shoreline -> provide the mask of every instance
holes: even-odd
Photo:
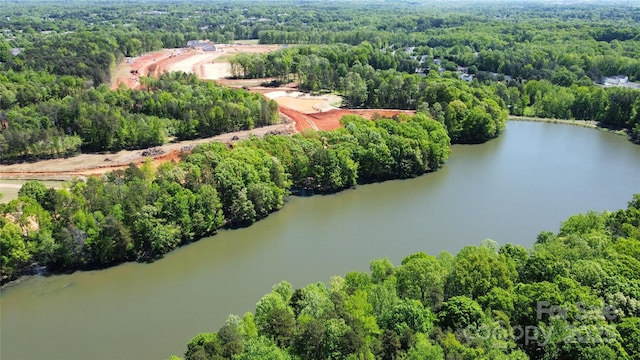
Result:
[[[611,129],[599,126],[597,121],[587,120],[575,120],[565,119],[545,118],[522,116],[508,115],[508,121],[540,122],[542,123],[561,124],[576,126],[604,131],[614,134],[624,136],[628,136],[627,130],[617,129],[619,130]]]
[[[604,128],[598,126],[596,122],[592,121],[569,120],[565,119],[553,119],[529,117],[509,116],[508,121],[523,121],[573,125],[588,128],[606,131],[619,135],[623,135],[627,136],[627,132],[620,130],[612,130]],[[4,290],[18,284],[36,277],[45,276],[47,275],[34,273],[36,274],[23,274],[14,279],[10,280],[3,279],[0,282],[0,290]],[[1,182],[6,179],[0,178],[0,186],[4,186],[9,188],[18,189],[21,185]],[[104,270],[133,261],[126,261],[124,262],[104,267],[100,267],[92,270]],[[79,268],[71,270],[72,272],[79,271],[85,271],[86,269]],[[48,275],[59,275],[65,272],[58,273],[54,272],[52,273],[48,273]],[[305,195],[296,194],[292,191],[291,196],[303,196]],[[198,239],[192,242],[200,241],[203,238]]]
[[[123,150],[115,154],[81,154],[72,158],[76,160],[94,157],[96,158],[112,156],[108,165],[102,165],[101,162],[93,161],[99,163],[92,166],[73,167],[60,171],[49,169],[42,171],[35,171],[24,167],[29,166],[22,163],[7,165],[0,165],[0,187],[15,189],[20,189],[16,185],[4,183],[3,180],[26,181],[30,180],[49,181],[69,181],[89,175],[95,175],[120,168],[125,168],[131,163],[142,163],[145,158],[155,159],[155,157],[131,156],[125,159],[115,159],[119,153],[137,153],[146,149],[137,150]],[[278,130],[291,132],[292,124],[284,120],[282,123],[243,131],[222,134],[207,138],[187,140],[175,143],[168,142],[157,147],[166,151],[159,157],[166,156],[168,152],[175,151],[186,144],[192,146],[202,142],[216,141],[225,142],[233,141],[234,135],[239,135],[239,140],[248,137],[246,133],[261,136],[269,130]],[[628,131],[620,129],[616,130],[600,127],[596,121],[547,118],[509,115],[507,121],[537,122],[555,124],[563,124],[599,130],[622,136],[629,136]],[[65,158],[38,161],[43,165],[68,160]],[[6,169],[12,167],[21,167],[17,169]]]

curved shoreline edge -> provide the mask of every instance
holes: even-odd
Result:
[[[596,122],[592,121],[569,120],[563,119],[553,119],[529,117],[508,116],[508,121],[527,121],[532,122],[555,123],[573,125],[606,131],[619,135],[627,135],[625,131],[619,130],[612,130],[605,128],[599,127]],[[20,276],[16,279],[7,281],[0,281],[0,289],[4,289],[4,288],[12,285],[15,281],[20,280]],[[8,184],[0,183],[0,186],[8,185],[12,188],[18,188],[18,184]],[[29,274],[21,276],[28,278],[39,275],[33,274]],[[76,271],[88,270],[86,269],[80,268],[76,269],[71,270]],[[112,266],[106,266],[108,267],[98,269],[105,269]],[[56,273],[52,273],[54,276]],[[201,240],[198,239],[194,241]]]
[[[587,120],[575,120],[565,119],[545,118],[522,116],[508,115],[508,121],[540,122],[542,123],[559,124],[563,124],[587,128],[599,130],[608,132],[614,134],[624,136],[629,136],[628,131],[621,129],[611,129],[599,126],[597,121]]]

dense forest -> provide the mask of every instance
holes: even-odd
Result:
[[[267,78],[275,84],[296,81],[302,91],[341,94],[345,107],[415,109],[416,115],[369,121],[356,116],[344,117],[340,129],[284,136],[270,135],[229,144],[200,144],[176,162],[154,166],[149,162],[53,189],[33,180],[21,187],[18,198],[0,206],[0,275],[2,283],[33,272],[59,272],[106,267],[128,261],[153,261],[177,247],[216,233],[219,229],[248,226],[284,206],[290,194],[331,193],[372,182],[415,177],[439,169],[447,161],[452,143],[481,143],[500,135],[509,115],[594,121],[603,127],[627,130],[631,141],[640,142],[640,7],[606,2],[560,4],[547,2],[439,3],[356,1],[333,2],[280,0],[274,1],[152,1],[114,0],[106,2],[4,0],[0,18],[0,164],[67,156],[83,152],[101,152],[152,147],[174,139],[193,139],[280,122],[277,104],[256,93],[227,88],[182,72],[141,78],[142,89],[108,88],[117,62],[154,50],[185,47],[188,40],[207,39],[219,44],[248,39],[286,46],[269,54],[239,55],[230,60],[235,78]],[[640,359],[640,195],[636,194],[624,210],[573,216],[563,223],[558,233],[542,232],[532,249],[488,240],[454,254],[412,254],[395,267],[387,258],[371,261],[370,273],[355,272],[297,289],[283,281],[257,303],[255,313],[231,317],[217,332],[199,334],[187,346],[185,359],[590,359]]]
[[[231,60],[232,70],[238,75],[251,78],[272,77],[287,78],[291,72],[295,72],[300,88],[312,91],[340,91],[349,107],[362,108],[420,109],[431,114],[436,119],[445,124],[453,143],[477,143],[486,141],[497,136],[504,128],[507,116],[506,103],[488,87],[471,85],[455,76],[441,75],[434,71],[425,76],[407,73],[406,69],[402,69],[404,58],[396,54],[390,54],[372,47],[370,43],[366,42],[355,47],[347,45],[315,46],[304,46],[288,48],[267,54],[240,54]]]
[[[157,78],[142,78],[143,89],[109,89],[106,84],[117,61],[164,47],[183,47],[188,39],[209,39],[219,42],[258,38],[261,43],[297,44],[269,54],[240,55],[230,61],[237,77],[274,77],[280,81],[297,80],[302,90],[340,93],[349,107],[417,109],[419,115],[412,119],[379,120],[370,124],[355,118],[344,119],[345,128],[334,132],[246,141],[231,151],[219,145],[210,145],[210,150],[197,150],[180,165],[167,165],[158,170],[133,168],[56,191],[31,183],[22,190],[22,199],[3,207],[3,239],[19,250],[3,253],[3,276],[9,278],[35,263],[62,269],[98,266],[129,260],[153,258],[178,245],[212,233],[221,226],[244,226],[280,207],[289,190],[336,191],[364,182],[415,176],[438,168],[447,157],[449,143],[479,143],[498,136],[504,128],[507,114],[597,121],[603,126],[629,129],[632,140],[640,140],[640,91],[632,87],[600,86],[604,76],[625,75],[629,81],[640,80],[639,10],[631,6],[622,12],[609,5],[568,5],[562,8],[541,4],[456,5],[428,8],[406,3],[388,5],[348,2],[336,4],[282,2],[280,7],[262,3],[147,2],[143,4],[126,1],[100,4],[7,1],[0,22],[0,163],[63,156],[83,151],[112,151],[156,146],[170,139],[190,139],[271,124],[280,120],[275,102],[243,90],[226,88],[183,73],[165,74]],[[202,213],[204,208],[216,210],[201,219],[183,215]],[[115,239],[111,245],[95,245],[93,239]],[[219,162],[228,157],[237,160],[221,168]]]
[[[230,148],[220,142],[198,146],[178,164],[167,162],[155,168],[148,163],[139,168],[133,165],[125,170],[114,171],[101,178],[90,176],[86,182],[77,180],[60,189],[47,188],[42,182],[29,181],[20,189],[18,199],[0,205],[0,262],[3,281],[12,279],[41,265],[55,271],[108,266],[131,260],[145,261],[154,259],[179,246],[215,233],[221,227],[247,226],[283,206],[286,196],[292,191],[330,193],[353,187],[361,183],[413,177],[436,170],[443,165],[450,152],[450,140],[443,125],[422,112],[412,117],[401,116],[396,119],[379,119],[373,123],[356,116],[343,118],[344,127],[330,132],[313,132],[292,136],[267,135],[264,139],[254,138],[236,143]]]
[[[7,127],[0,132],[0,162],[63,156],[80,151],[113,151],[146,148],[163,144],[171,137],[181,140],[209,136],[273,124],[280,121],[276,103],[258,94],[216,85],[212,82],[199,81],[193,74],[175,73],[166,73],[157,78],[143,77],[144,89],[135,90],[122,87],[111,91],[106,84],[85,89],[82,79],[70,75],[58,76],[42,71],[30,71],[16,72],[10,70],[1,75],[3,96],[0,106],[0,120],[7,122]]]
[[[327,5],[321,2],[278,2],[278,6],[269,3],[235,2],[137,2],[123,1],[101,4],[6,1],[0,25],[0,162],[72,155],[79,151],[112,151],[153,146],[174,137],[187,139],[275,122],[275,105],[235,91],[233,106],[224,101],[205,108],[199,98],[191,108],[182,103],[194,101],[189,95],[219,97],[223,90],[196,84],[192,79],[166,79],[162,82],[177,81],[182,85],[137,91],[111,91],[99,86],[109,82],[116,63],[126,58],[162,48],[184,47],[189,39],[210,39],[215,42],[231,42],[241,39],[258,39],[263,43],[294,45],[273,54],[238,56],[233,62],[237,77],[273,76],[282,80],[297,79],[304,90],[337,92],[344,96],[346,106],[415,109],[428,109],[435,120],[449,117],[447,127],[453,142],[482,142],[499,134],[501,120],[496,105],[516,115],[597,121],[601,126],[628,130],[632,141],[640,141],[640,93],[634,81],[640,81],[640,9],[601,4],[552,5],[543,3],[519,4],[501,3],[478,5],[464,3],[432,6],[401,2],[392,4],[348,2]],[[454,123],[469,117],[471,122],[483,122],[484,134],[460,134]],[[626,78],[624,86],[602,87],[607,76]],[[478,98],[471,100],[462,93],[472,93]]]
[[[459,99],[466,103],[465,108],[476,114],[475,118],[488,115],[495,119],[497,110],[488,110],[485,106],[466,100],[475,92],[482,99],[490,99],[496,102],[493,107],[501,106],[508,109],[511,115],[596,121],[602,126],[618,129],[628,129],[632,140],[638,142],[640,138],[640,88],[616,87],[604,87],[597,84],[582,71],[574,73],[562,68],[544,73],[550,76],[535,75],[516,78],[504,74],[478,70],[477,66],[461,67],[452,61],[437,59],[428,65],[415,59],[434,59],[425,55],[413,55],[417,50],[391,52],[386,49],[376,49],[367,41],[355,46],[343,44],[286,48],[269,54],[240,54],[231,60],[234,76],[249,78],[276,77],[284,81],[293,74],[302,88],[311,91],[329,91],[341,93],[347,106],[357,108],[393,108],[406,109],[429,108],[434,117],[444,114],[467,118],[464,114],[455,115],[458,103],[451,102]],[[448,125],[453,142],[473,142],[484,141],[494,136],[460,136]],[[466,81],[461,79],[459,68],[472,73],[465,76]],[[438,70],[421,68],[421,66],[437,67],[437,63],[443,65]],[[443,91],[449,92],[448,96],[436,96]],[[475,80],[468,82],[470,75]],[[416,71],[427,72],[416,75]]]
[[[511,243],[500,246],[493,240],[484,240],[480,246],[466,246],[455,256],[447,252],[434,256],[420,252],[408,256],[396,267],[386,258],[371,261],[369,273],[353,272],[331,278],[328,284],[318,283],[295,289],[284,280],[257,302],[255,311],[240,316],[231,315],[217,332],[199,334],[188,343],[184,359],[519,359],[637,359],[640,355],[640,208],[640,194],[635,194],[626,209],[601,213],[591,212],[570,217],[562,224],[558,233],[541,232],[531,250]]]

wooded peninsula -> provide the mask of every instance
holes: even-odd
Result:
[[[623,131],[633,143],[640,143],[640,7],[626,3],[464,2],[439,5],[412,2],[346,1],[147,1],[114,0],[104,2],[3,1],[0,20],[0,166],[93,153],[148,149],[164,144],[288,122],[278,102],[262,94],[270,88],[340,96],[342,109],[408,110],[412,112],[369,120],[357,115],[344,116],[335,130],[306,130],[293,134],[270,134],[227,143],[211,142],[181,151],[179,162],[147,163],[69,182],[61,188],[48,188],[38,180],[25,182],[17,198],[0,205],[0,262],[2,283],[39,271],[55,273],[108,267],[129,261],[153,261],[178,247],[217,233],[219,229],[245,227],[283,207],[288,196],[334,193],[368,183],[416,177],[445,166],[452,144],[478,144],[499,137],[510,115],[595,122],[599,127]],[[186,359],[354,359],[637,358],[640,354],[640,195],[635,195],[626,210],[578,215],[566,220],[557,234],[541,232],[533,249],[488,241],[454,255],[411,254],[397,267],[385,259],[373,260],[369,273],[355,273],[295,290],[284,281],[258,303],[255,314],[233,317],[216,333],[200,334],[188,344]],[[197,72],[131,73],[139,85],[114,84],[118,65],[162,49],[194,49],[200,53],[245,42],[280,45],[276,51],[235,54],[226,58],[230,71],[228,82],[201,79]],[[539,300],[563,312],[541,317]],[[528,329],[521,339],[507,334],[517,325]],[[611,318],[598,312],[607,305],[613,312]],[[258,79],[259,89],[241,84]]]

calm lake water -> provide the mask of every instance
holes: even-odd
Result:
[[[504,135],[484,145],[454,146],[448,163],[438,172],[413,179],[368,185],[334,195],[290,199],[282,210],[246,229],[226,231],[177,250],[151,265],[131,263],[105,270],[31,279],[1,291],[0,354],[1,359],[165,359],[172,354],[183,355],[189,340],[199,332],[218,330],[230,312],[238,314],[254,310],[255,304],[273,285],[284,279],[299,287],[311,282],[328,281],[332,275],[342,275],[349,270],[366,271],[370,260],[386,256],[397,265],[404,256],[419,251],[436,254],[442,251],[456,252],[466,245],[476,245],[489,237],[501,244],[510,242],[530,247],[541,230],[557,231],[560,223],[569,216],[589,210],[614,210],[625,207],[633,193],[640,193],[640,146],[631,144],[624,137],[590,129],[556,124],[510,122]]]

